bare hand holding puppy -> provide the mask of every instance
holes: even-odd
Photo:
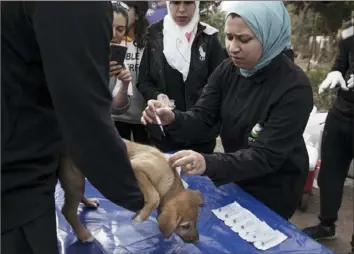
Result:
[[[170,165],[174,168],[179,167],[181,167],[181,170],[184,174],[189,175],[203,175],[206,169],[206,163],[204,158],[201,154],[191,150],[183,150],[178,152],[177,152],[170,157],[169,160]]]
[[[164,237],[169,238],[175,232],[185,243],[197,243],[199,239],[197,224],[199,213],[199,207],[204,203],[200,191],[185,189],[179,175],[176,170],[172,169],[164,154],[154,147],[140,144],[123,139],[132,166],[140,189],[144,196],[145,203],[142,209],[133,217],[133,223],[138,223],[146,220],[151,214],[154,209],[158,209],[158,219],[159,228]],[[78,216],[77,211],[80,201],[90,208],[97,208],[99,201],[92,199],[87,199],[84,194],[85,186],[85,177],[73,162],[69,156],[63,154],[61,158],[61,165],[59,171],[59,178],[65,192],[65,201],[62,210],[63,214],[73,229],[77,237],[83,242],[90,242],[94,240],[91,232],[83,226]]]

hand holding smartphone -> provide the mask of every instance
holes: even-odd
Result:
[[[127,51],[127,47],[121,45],[115,44],[111,44],[111,48],[110,46],[111,52],[111,61],[113,61],[117,62],[118,65],[124,66],[124,62]]]

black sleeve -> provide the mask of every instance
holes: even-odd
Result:
[[[334,64],[332,68],[332,71],[338,71],[342,73],[342,74],[344,78],[349,67],[349,53],[347,49],[345,44],[345,40],[341,40],[339,43],[339,51],[336,57]]]
[[[141,93],[144,98],[146,102],[151,99],[157,99],[157,95],[161,93],[159,87],[156,85],[151,76],[150,66],[152,54],[151,55],[151,50],[152,50],[148,38],[146,46],[143,53],[139,68],[139,72],[137,86],[138,91]]]
[[[106,197],[113,202],[129,210],[138,211],[143,207],[143,197],[138,187],[134,173],[128,157],[125,145],[112,124],[111,115],[112,97],[108,89],[109,71],[110,40],[112,36],[112,10],[110,2],[51,2],[28,2],[28,15],[33,25],[42,58],[43,66],[49,90],[68,151],[75,163],[92,184]]]
[[[210,76],[217,66],[223,62],[227,57],[227,54],[225,57],[225,51],[222,47],[218,38],[218,33],[216,33],[212,35],[210,48],[209,49],[210,58],[209,65],[209,76]]]
[[[269,113],[267,121],[263,124],[263,128],[259,134],[255,142],[250,144],[249,148],[239,150],[233,153],[216,153],[209,155],[203,155],[206,161],[206,169],[205,174],[214,181],[223,183],[223,184],[240,181],[260,176],[277,171],[292,152],[294,148],[303,138],[303,133],[313,106],[311,85],[306,86],[298,87],[288,91]]]
[[[190,110],[183,112],[176,110],[174,111],[175,115],[175,121],[167,127],[169,133],[176,141],[183,142],[191,142],[203,140],[206,138],[210,138],[210,133],[213,128],[220,120],[220,112],[222,93],[221,86],[221,82],[223,82],[223,76],[222,65],[219,65],[212,74],[207,85],[203,89],[203,91],[200,97],[196,103]]]

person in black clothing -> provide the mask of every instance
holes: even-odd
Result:
[[[343,191],[345,180],[348,174],[350,164],[353,158],[353,104],[354,94],[352,89],[354,85],[354,27],[352,23],[351,26],[342,31],[342,38],[339,44],[339,52],[330,73],[328,73],[327,77],[322,83],[319,88],[319,93],[321,93],[326,89],[332,89],[340,85],[337,97],[328,113],[324,128],[321,146],[321,167],[318,180],[320,191],[320,213],[319,218],[320,222],[318,225],[305,228],[304,232],[316,240],[334,238],[336,234],[335,225],[338,218],[338,212],[341,206]]]
[[[147,101],[151,99],[157,99],[163,101],[168,104],[170,99],[174,100],[176,109],[183,111],[190,109],[197,101],[203,88],[208,81],[209,77],[214,70],[226,57],[217,36],[218,30],[206,24],[199,22],[199,1],[172,1],[167,5],[168,13],[163,20],[154,24],[148,29],[147,44],[143,54],[139,72],[139,77],[137,87],[140,92]],[[192,149],[196,151],[207,153],[212,153],[215,147],[217,135],[220,129],[220,125],[216,125],[208,134],[193,142],[178,142],[166,131],[164,137],[159,127],[150,124],[147,128],[151,143],[164,152],[168,152],[183,149]]]
[[[106,197],[116,204],[133,211],[139,211],[143,206],[144,200],[136,181],[124,144],[113,125],[111,117],[112,98],[108,87],[109,73],[110,41],[112,37],[112,2],[44,2],[18,1],[1,3],[1,90],[1,115],[1,146],[2,157],[1,178],[1,253],[12,254],[42,253],[49,254],[58,253],[57,244],[54,195],[57,178],[59,152],[65,147],[77,166],[94,186]]]
[[[218,185],[234,182],[285,219],[291,218],[302,196],[309,166],[309,159],[303,137],[303,133],[313,106],[311,82],[304,72],[286,56],[282,52],[290,42],[290,18],[283,2],[234,2],[228,9],[225,27],[226,37],[226,46],[230,57],[216,68],[196,105],[186,112],[173,111],[159,101],[151,100],[143,113],[142,122],[156,123],[153,116],[154,111],[174,138],[181,140],[191,140],[210,131],[216,123],[221,122],[222,129],[220,134],[225,153],[202,154],[186,150],[177,152],[169,159],[173,167],[181,166],[184,173],[188,175],[206,175]]]

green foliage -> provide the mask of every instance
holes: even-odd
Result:
[[[319,2],[312,2],[314,11],[319,14],[320,19],[317,25],[317,29],[320,30],[321,27],[324,30],[321,32],[329,34],[337,32],[338,29],[341,28],[343,21],[347,20],[350,17],[351,13],[354,9],[354,1],[333,1],[326,4],[318,4]]]
[[[220,5],[222,1],[200,1],[199,10],[200,8],[200,14],[202,19],[207,17],[213,14],[218,12],[219,8]]]
[[[225,17],[225,13],[223,12],[217,12],[215,13],[205,17],[201,18],[202,21],[218,29],[219,31],[218,37],[222,46],[225,47],[225,35],[224,31]]]
[[[200,4],[200,13],[201,21],[206,23],[218,29],[219,31],[219,39],[223,47],[224,47],[225,42],[224,27],[224,21],[225,23],[224,17],[224,13],[220,11],[220,5],[223,1],[201,1]]]
[[[330,91],[330,90],[325,91],[319,95],[318,92],[318,88],[321,83],[326,77],[329,71],[329,69],[324,68],[322,69],[315,69],[308,72],[307,74],[311,82],[312,86],[314,103],[319,111],[328,111],[332,104],[334,99],[335,99],[336,95],[334,90]]]
[[[305,11],[307,15],[307,9],[314,14],[312,18],[316,15],[319,17],[316,23],[316,28],[317,34],[331,34],[336,33],[339,28],[341,28],[343,22],[349,19],[354,8],[354,1],[287,1],[285,3],[290,13],[298,16]],[[311,25],[315,22],[310,22]]]

